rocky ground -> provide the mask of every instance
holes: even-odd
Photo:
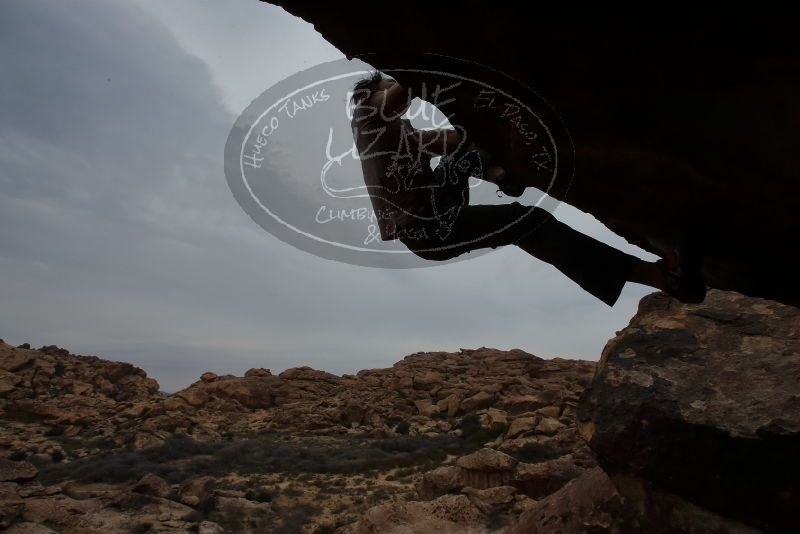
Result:
[[[185,389],[168,396],[145,372],[129,364],[76,355],[57,347],[16,347],[0,342],[0,529],[18,533],[169,532],[401,533],[646,532],[787,532],[797,525],[792,510],[800,509],[796,452],[800,433],[800,316],[795,308],[731,293],[713,292],[703,305],[685,306],[659,294],[645,298],[631,324],[608,343],[600,363],[560,359],[545,360],[518,350],[482,349],[411,354],[390,368],[339,376],[303,367],[273,375],[268,369],[250,369],[242,377],[205,374]]]
[[[449,509],[450,517],[438,520],[444,529],[459,530],[463,521],[500,527],[542,496],[552,492],[594,462],[574,426],[577,401],[594,374],[594,362],[541,359],[519,350],[505,351],[484,348],[453,353],[416,353],[387,369],[373,369],[342,377],[304,367],[272,375],[268,369],[250,369],[243,377],[203,374],[199,381],[170,396],[159,392],[158,384],[141,370],[128,364],[75,355],[56,347],[0,346],[0,442],[5,458],[0,465],[1,525],[24,532],[47,528],[60,532],[301,532],[329,532],[352,523],[351,532],[380,532],[391,513],[380,508],[404,503],[403,515],[436,515],[440,506]]]

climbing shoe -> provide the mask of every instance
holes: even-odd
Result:
[[[707,288],[701,270],[701,263],[698,255],[689,249],[684,248],[675,250],[656,262],[661,269],[665,280],[665,292],[680,301],[686,303],[701,303],[705,299]]]

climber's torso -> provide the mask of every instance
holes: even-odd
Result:
[[[354,138],[361,162],[364,179],[383,240],[394,239],[398,230],[431,222],[445,206],[441,181],[431,168],[431,153],[420,148],[421,132],[413,127],[410,121],[399,116],[388,119],[370,105],[359,105],[354,110],[351,123]]]

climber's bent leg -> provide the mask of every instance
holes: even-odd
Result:
[[[614,305],[627,281],[651,284],[655,279],[651,278],[650,264],[579,232],[559,221],[555,217],[551,217],[536,230],[519,240],[516,245],[535,257],[552,265],[587,291],[610,306]]]
[[[641,267],[649,264],[574,230],[556,219],[541,208],[523,206],[516,202],[510,204],[465,206],[461,210],[454,223],[452,231],[444,240],[431,236],[431,231],[423,238],[400,237],[401,241],[412,251],[422,258],[440,261],[451,259],[471,250],[515,244],[530,254],[552,265],[587,291],[609,305],[615,303],[626,281],[634,281],[651,284],[644,280],[649,276],[649,270]]]
[[[401,230],[399,239],[416,255],[428,260],[443,261],[454,258],[472,250],[487,248],[494,248],[514,243],[541,225],[550,215],[543,209],[523,206],[516,202],[511,204],[501,205],[470,205],[462,207],[453,222],[452,229],[445,236],[436,222]]]

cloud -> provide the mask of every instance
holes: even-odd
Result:
[[[288,14],[280,7],[251,0],[230,0],[223,3],[213,0],[155,2],[151,0],[134,0],[136,4],[162,21],[165,29],[187,52],[203,60],[208,67],[215,85],[223,95],[223,102],[228,110],[238,114],[265,89],[297,72],[321,62],[344,58],[343,54],[330,44],[310,25]]]

